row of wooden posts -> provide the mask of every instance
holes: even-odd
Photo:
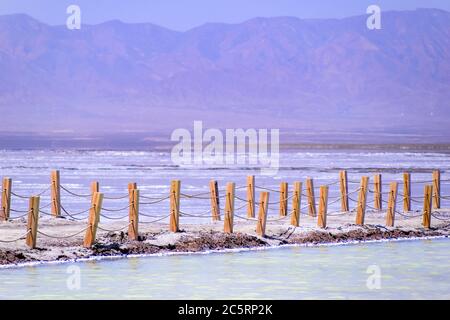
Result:
[[[257,221],[256,229],[257,235],[265,236],[270,192],[264,191],[260,192],[258,216],[255,220],[255,190],[255,176],[247,176],[247,218]],[[99,182],[92,182],[91,187],[91,206],[89,211],[88,222],[84,239],[84,247],[91,247],[95,241],[104,195],[100,191]],[[310,216],[318,217],[318,226],[325,229],[327,225],[328,198],[329,185],[320,186],[318,214],[316,212],[316,208],[313,179],[307,178],[306,183],[306,195],[308,202],[308,212]],[[437,169],[433,174],[432,185],[426,185],[424,191],[423,214],[423,226],[429,228],[431,219],[432,199],[434,208],[440,208],[440,173]],[[129,213],[128,238],[132,240],[138,240],[139,214],[139,191],[136,183],[128,183]],[[36,245],[37,231],[40,203],[40,196],[31,196],[29,200],[29,205],[26,242],[33,249]],[[170,214],[169,229],[173,232],[179,232],[180,202],[180,195],[181,183],[178,179],[171,182],[169,197],[170,201]],[[224,216],[224,233],[233,233],[235,200],[235,183],[228,183],[226,186]],[[356,224],[363,225],[365,216],[369,186],[369,176],[361,177],[356,210]],[[56,217],[61,216],[61,187],[59,171],[52,171],[51,176],[51,212]],[[302,182],[294,182],[292,198],[291,225],[299,227],[302,190]],[[385,226],[394,227],[398,187],[398,182],[391,182],[390,185]],[[1,216],[2,220],[8,220],[10,215],[12,180],[4,177],[2,185]],[[339,174],[341,212],[350,212],[347,172],[342,170]],[[214,221],[220,221],[219,190],[217,181],[211,180],[210,184],[211,214]],[[411,210],[411,173],[403,173],[403,208],[406,213]],[[282,218],[288,215],[288,182],[281,182],[279,193],[279,213]],[[374,208],[382,210],[382,182],[381,175],[377,174],[374,178]]]

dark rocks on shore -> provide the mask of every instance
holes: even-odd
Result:
[[[286,232],[277,236],[262,238],[242,233],[227,234],[215,231],[207,232],[188,233],[184,234],[173,243],[159,244],[151,243],[145,240],[156,240],[160,234],[142,234],[139,241],[130,241],[125,232],[112,232],[102,236],[94,246],[90,249],[79,247],[72,247],[65,251],[65,243],[61,246],[57,243],[48,249],[0,249],[0,265],[11,265],[30,262],[45,261],[61,261],[99,256],[117,256],[135,254],[152,254],[170,252],[202,252],[210,250],[217,250],[262,247],[272,245],[295,244],[310,244],[343,243],[354,241],[361,241],[440,236],[449,236],[450,224],[429,230],[421,228],[413,229],[392,228],[388,229],[382,226],[366,225],[360,228],[349,224],[350,230],[344,231],[340,230],[328,231],[313,231],[302,233]],[[53,251],[58,250],[58,254],[48,255]]]

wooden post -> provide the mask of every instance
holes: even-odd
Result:
[[[267,214],[269,198],[269,192],[261,192],[260,194],[260,198],[259,211],[256,232],[259,236],[264,237],[265,235],[266,226],[267,220]]]
[[[248,200],[247,207],[247,217],[250,218],[254,218],[255,216],[255,178],[253,175],[247,177],[247,202]]]
[[[328,197],[328,193],[329,187],[327,186],[321,186],[320,189],[319,211],[318,220],[318,227],[322,228],[326,228],[327,222],[327,211]]]
[[[94,180],[91,184],[91,207],[94,203],[94,199],[95,201],[94,197],[95,193],[101,192],[100,191],[99,186],[99,182],[95,181]]]
[[[10,216],[11,196],[12,178],[8,178],[4,177],[2,181],[2,188],[1,203],[0,220],[7,221],[8,221]]]
[[[180,200],[180,188],[181,184],[180,180],[174,180],[171,182],[170,195],[170,224],[169,228],[171,232],[178,232],[179,230],[179,222]]]
[[[374,177],[374,208],[380,210],[382,210],[382,178],[381,174],[376,174]]]
[[[440,198],[441,194],[440,192],[441,188],[440,175],[440,170],[434,170],[432,175],[433,179],[433,208],[436,209],[440,209]]]
[[[309,215],[313,217],[317,216],[316,215],[316,207],[314,193],[314,189],[313,180],[312,178],[308,178],[307,180],[306,178],[306,188],[308,203],[309,211]]]
[[[139,223],[139,190],[137,189],[129,189],[129,200],[130,204],[129,211],[129,222],[130,224],[128,228],[128,238],[131,240],[135,240],[135,241],[139,240],[139,235],[138,231]]]
[[[36,248],[37,230],[38,226],[39,212],[40,197],[38,196],[34,196],[29,198],[29,206],[27,226],[27,230],[28,232],[26,238],[26,244],[32,249]]]
[[[220,215],[220,204],[219,197],[218,182],[214,180],[210,180],[210,195],[211,199],[212,217],[213,221],[219,221],[221,220]]]
[[[411,211],[411,174],[407,172],[406,171],[403,175],[403,212],[407,212]]]
[[[131,190],[137,189],[137,183],[135,182],[130,182],[129,184],[128,182],[128,188],[129,194],[131,197]]]
[[[93,196],[93,204],[89,212],[88,223],[88,228],[86,231],[83,244],[84,247],[89,248],[94,244],[96,238],[96,234],[98,225],[100,218],[100,214],[102,206],[103,198],[103,193],[96,192]]]
[[[390,188],[388,200],[388,206],[386,216],[386,226],[389,227],[394,227],[395,221],[396,204],[398,188],[398,184],[397,182],[393,182],[390,184]]]
[[[347,170],[341,170],[339,176],[340,182],[341,202],[341,211],[344,212],[348,212],[349,210],[348,190]]]
[[[59,170],[56,170],[51,172],[51,204],[52,202],[51,209],[51,213],[56,217],[60,217],[61,215],[60,193],[61,189],[60,184],[60,174]]]
[[[225,214],[224,221],[224,232],[227,233],[233,233],[234,215],[235,190],[235,183],[229,183],[227,184],[226,193]]]
[[[287,216],[288,210],[288,183],[286,182],[281,182],[280,187],[280,199],[279,210],[280,217],[282,217]]]
[[[432,198],[433,186],[431,185],[426,185],[424,188],[424,193],[423,214],[423,220],[422,224],[425,228],[429,229],[431,225],[431,218]]]
[[[365,214],[367,199],[367,191],[368,187],[369,177],[362,177],[361,179],[360,190],[358,198],[356,222],[357,225],[364,225]]]
[[[300,182],[294,182],[293,199],[293,209],[291,219],[291,225],[297,227],[299,226],[300,218],[301,198],[302,183]]]

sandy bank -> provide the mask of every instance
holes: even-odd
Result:
[[[256,235],[256,222],[250,221],[235,219],[235,231],[232,235],[222,233],[223,221],[200,224],[191,224],[181,221],[181,233],[169,233],[167,223],[140,224],[140,241],[128,241],[126,230],[110,232],[98,230],[97,242],[91,249],[83,248],[82,243],[84,232],[76,236],[65,238],[56,238],[39,235],[36,249],[27,248],[24,240],[7,243],[0,241],[0,265],[8,265],[39,261],[43,262],[73,260],[98,256],[115,256],[135,254],[148,254],[178,252],[198,252],[212,250],[276,246],[291,244],[343,243],[353,241],[363,241],[389,239],[443,236],[450,236],[450,223],[433,220],[431,229],[427,230],[421,227],[421,217],[406,219],[398,219],[394,228],[384,228],[384,213],[371,213],[366,216],[366,225],[361,227],[353,224],[354,214],[349,213],[341,216],[329,217],[329,226],[325,229],[316,228],[317,218],[302,215],[301,226],[296,228],[289,225],[289,218],[281,221],[268,222],[267,229],[267,236],[263,238]],[[62,237],[73,235],[87,226],[85,222],[74,221],[45,217],[40,220],[39,230],[48,235]],[[15,239],[23,235],[26,228],[25,220],[0,223],[0,240]],[[114,230],[126,225],[127,221],[115,221],[113,222],[101,222],[100,226],[104,229]]]

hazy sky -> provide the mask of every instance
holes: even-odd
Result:
[[[366,8],[372,4],[377,4],[384,10],[400,10],[420,8],[438,8],[450,11],[450,0],[324,0],[0,0],[0,14],[26,13],[44,22],[52,24],[65,24],[67,5],[76,4],[80,6],[82,11],[82,22],[92,24],[114,19],[119,19],[126,22],[150,22],[176,30],[185,30],[209,22],[223,22],[234,23],[258,16],[296,16],[302,18],[338,18],[353,15],[365,14]]]

